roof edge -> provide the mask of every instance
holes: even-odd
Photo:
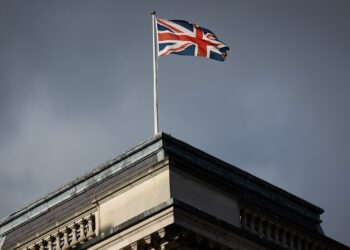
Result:
[[[47,211],[52,207],[57,205],[63,202],[68,199],[72,198],[72,194],[79,194],[89,188],[89,186],[85,188],[79,187],[78,186],[101,173],[105,170],[115,165],[145,149],[151,145],[161,140],[164,134],[161,132],[157,134],[118,155],[110,160],[103,163],[94,169],[60,187],[56,190],[46,195],[34,202],[27,205],[23,208],[0,220],[0,235],[2,235],[9,230],[2,230],[4,226],[17,219],[24,215],[29,215],[30,212],[36,209],[41,210],[36,213],[34,212],[32,216],[26,216],[29,217],[35,217]],[[39,208],[44,204],[49,202],[61,196],[66,196],[54,202],[44,208]],[[155,146],[154,151],[160,148],[162,143]],[[112,174],[118,173],[121,169],[116,169]],[[150,152],[145,152],[144,156],[152,152],[152,148]],[[67,195],[62,195],[68,192],[70,193]],[[99,180],[99,182],[104,180],[104,178]]]
[[[168,134],[163,134],[163,139],[165,143],[165,149],[168,141],[177,146],[180,146],[186,150],[194,152],[207,161],[213,163],[217,164],[232,172],[241,176],[273,192],[275,192],[287,199],[291,200],[302,206],[311,210],[319,215],[325,212],[323,209],[295,195],[276,186],[237,167],[214,156],[189,144],[174,137]]]

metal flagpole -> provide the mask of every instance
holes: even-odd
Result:
[[[153,77],[154,79],[153,84],[154,104],[154,133],[155,135],[159,133],[158,114],[158,96],[157,85],[158,65],[158,46],[156,30],[156,16],[155,18],[156,12],[154,11],[151,13],[152,17],[152,21],[153,41]]]

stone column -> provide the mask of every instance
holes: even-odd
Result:
[[[247,211],[246,209],[242,209],[241,212],[241,223],[242,229],[246,229],[244,230],[248,229],[247,224]]]
[[[283,247],[287,247],[287,229],[283,228],[282,229],[282,245]]]
[[[310,242],[309,240],[305,239],[304,244],[304,250],[309,250],[309,246]]]
[[[94,225],[94,220],[93,222],[94,218],[93,215],[91,215],[87,218],[88,224],[88,229],[86,237],[89,239],[87,240],[93,239],[91,238],[95,237],[94,228],[93,229]]]
[[[260,217],[259,219],[258,217],[258,234],[259,238],[264,238],[263,227],[264,219]]]
[[[76,247],[78,243],[77,236],[77,226],[78,225],[74,224],[71,229],[72,231],[72,240],[70,244],[72,248],[75,248]]]
[[[61,245],[60,241],[61,237],[62,234],[59,232],[55,235],[56,241],[55,240],[56,244],[56,250],[61,250]]]
[[[271,241],[272,240],[271,231],[271,224],[267,219],[266,224],[266,236],[267,240]]]
[[[311,250],[316,250],[317,247],[315,243],[312,243]]]
[[[81,222],[80,220],[79,227],[79,235],[80,233],[79,238],[79,243],[82,243],[86,241],[85,228],[85,222],[83,219]]]
[[[257,232],[255,228],[255,224],[257,216],[256,215],[252,213],[250,219],[250,232],[254,234],[258,233]]]
[[[68,238],[69,230],[67,227],[64,231],[63,237],[64,241],[64,243],[62,247],[62,250],[66,250],[70,249],[69,240]]]
[[[290,240],[289,238],[290,242],[290,249],[294,250],[295,248],[295,246],[294,241],[295,243],[294,239],[295,235],[294,232],[291,232],[290,235]]]
[[[277,245],[278,244],[280,243],[279,238],[279,229],[277,225],[278,224],[274,224],[274,241]]]
[[[39,250],[45,250],[45,242],[43,239],[39,244]]]
[[[296,248],[297,250],[301,250],[301,238],[299,237],[297,237],[297,244]]]
[[[208,245],[209,249],[214,249],[216,245],[215,241],[211,240],[208,240]]]
[[[53,250],[53,239],[54,238],[50,237],[49,238],[47,241],[47,249],[49,250]]]

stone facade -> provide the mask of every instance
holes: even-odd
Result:
[[[24,249],[51,250],[84,249],[136,249],[140,250],[177,249],[220,249],[251,250],[255,249],[332,250],[350,249],[324,235],[321,226],[322,209],[212,156],[166,134],[159,134],[99,167],[84,176],[4,219],[0,223],[0,250]]]

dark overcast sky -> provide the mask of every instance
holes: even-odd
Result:
[[[153,132],[152,101],[152,58],[151,11],[155,8],[160,18],[185,19],[210,29],[231,48],[227,61],[223,63],[203,58],[172,56],[159,59],[159,84],[160,126],[161,130],[204,150],[325,209],[322,226],[328,236],[349,245],[350,199],[350,118],[349,114],[350,100],[350,0],[290,1],[272,0],[210,1],[34,1],[0,0],[0,217],[4,217],[140,142],[151,137]]]

